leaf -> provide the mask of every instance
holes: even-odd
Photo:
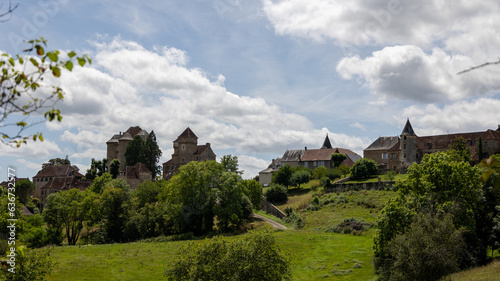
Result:
[[[59,67],[56,66],[52,68],[52,72],[55,77],[60,77],[61,73],[61,71]]]
[[[21,121],[16,124],[18,126],[24,127],[28,124],[25,122]]]
[[[38,61],[36,59],[32,58],[30,58],[31,63],[35,66],[38,67],[39,65]]]
[[[73,67],[73,63],[71,61],[67,61],[65,65],[65,68],[69,70],[70,71],[72,71]]]
[[[72,57],[76,56],[76,53],[74,51],[70,51],[72,52],[68,53],[68,57],[70,58],[74,58]]]
[[[83,67],[84,66],[86,62],[85,58],[81,57],[77,58],[79,65]]]
[[[42,56],[45,54],[44,48],[39,45],[35,45],[35,47],[37,51],[37,55]]]
[[[41,133],[38,135],[38,137],[40,141],[44,141],[44,139]]]
[[[57,62],[58,60],[58,56],[56,52],[48,52],[47,55],[52,62]]]

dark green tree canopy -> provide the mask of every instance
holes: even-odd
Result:
[[[128,143],[125,153],[125,156],[126,166],[132,166],[144,160],[143,157],[143,152],[144,142],[141,137],[142,136],[136,135],[131,142]]]
[[[347,156],[345,154],[339,153],[334,153],[331,155],[331,159],[333,163],[334,167],[339,167],[342,163],[343,161],[347,159]]]
[[[356,179],[360,179],[370,177],[370,176],[378,174],[378,168],[376,163],[374,160],[366,158],[362,158],[355,162],[352,168],[351,169],[351,178]]]

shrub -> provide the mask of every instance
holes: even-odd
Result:
[[[283,219],[285,222],[291,224],[295,229],[299,229],[301,228],[305,225],[305,221],[292,207],[288,207],[284,210],[287,216]]]
[[[288,198],[288,191],[286,187],[282,185],[278,184],[271,184],[269,188],[265,191],[264,195],[267,200],[272,203],[277,203],[286,202]]]
[[[315,168],[313,172],[313,178],[318,179],[320,179],[326,176],[326,174],[328,171],[328,169],[326,167],[322,166]]]
[[[389,170],[385,176],[385,178],[389,181],[393,181],[397,175],[397,173],[395,171],[391,170],[390,172]]]
[[[362,158],[355,162],[352,168],[351,169],[351,178],[354,179],[359,179],[366,178],[370,176],[375,175],[378,173],[378,168],[376,163],[373,159]]]
[[[329,169],[326,175],[329,179],[333,181],[342,177],[342,172],[338,169]]]
[[[195,244],[192,243],[183,247],[174,263],[168,266],[164,273],[167,280],[236,280],[234,281],[245,280],[253,281],[262,280],[286,280],[290,278],[290,258],[282,253],[273,236],[267,232],[256,232],[258,233],[244,235],[242,239],[238,240],[234,239],[226,239],[218,237]]]
[[[301,170],[293,172],[291,179],[292,184],[298,186],[300,189],[300,185],[304,183],[308,183],[309,182],[311,178],[311,173],[308,171],[304,170]]]
[[[325,232],[331,232],[347,234],[358,234],[370,228],[371,226],[369,223],[362,221],[357,220],[353,218],[349,218],[351,219],[346,219],[341,223],[333,227],[328,228]]]

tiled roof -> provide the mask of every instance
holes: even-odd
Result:
[[[83,177],[83,175],[78,172],[78,168],[75,167],[77,166],[72,166],[69,164],[64,164],[62,165],[50,165],[46,167],[46,168],[39,171],[35,177],[50,177],[69,176],[71,172],[71,174],[76,176],[79,177]]]
[[[182,134],[178,136],[177,141],[180,138],[194,138],[198,139],[198,138],[190,128],[188,127]]]
[[[413,129],[409,120],[408,118],[407,121],[403,130],[401,134],[402,135],[407,135],[416,136],[416,135]]]
[[[399,137],[397,136],[394,136],[390,137],[380,137],[376,140],[369,146],[364,150],[387,150],[393,148],[399,141]]]
[[[484,142],[484,140],[500,140],[500,134],[498,131],[488,130],[484,132],[461,133],[442,135],[431,136],[417,137],[417,149],[421,150],[430,149],[444,149],[448,148],[452,141],[457,138],[463,137],[466,142],[471,141],[471,145],[476,145],[480,136]]]
[[[91,184],[92,186],[92,181],[90,180],[78,180],[76,177],[72,176],[65,176],[61,177],[55,177],[51,179],[48,183],[44,185],[41,189],[56,190],[68,190],[74,188],[76,188],[80,190],[84,190],[90,186]]]
[[[300,161],[305,151],[306,150],[302,149],[300,150],[286,150],[286,151],[281,159],[282,162],[296,161]]]
[[[128,133],[129,133],[132,138],[136,135],[142,131],[144,131],[138,126],[133,126],[135,127],[131,127],[125,132]]]
[[[331,160],[331,156],[333,153],[352,154],[357,154],[352,151],[347,149],[341,148],[333,148],[329,149],[309,149],[305,151],[301,159],[301,161],[326,161]]]
[[[126,178],[131,179],[138,179],[140,173],[150,173],[151,175],[151,171],[142,163],[136,163],[135,165],[126,167],[125,174]]]
[[[207,145],[197,145],[197,151],[193,154],[198,155],[199,155],[203,153],[208,147]]]

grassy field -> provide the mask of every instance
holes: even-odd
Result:
[[[485,266],[472,269],[466,271],[453,274],[443,279],[443,281],[500,281],[500,260],[496,260]]]
[[[293,280],[373,280],[375,276],[372,262],[373,254],[372,248],[374,229],[356,235],[335,233],[325,231],[341,222],[346,218],[354,218],[371,223],[375,222],[378,213],[384,205],[395,193],[386,191],[352,191],[341,193],[323,194],[315,180],[299,189],[292,189],[288,203],[278,206],[282,209],[291,206],[299,211],[306,222],[305,228],[298,230],[276,231],[275,235],[282,250],[291,256]],[[55,247],[51,255],[56,262],[54,272],[47,280],[163,280],[163,272],[167,264],[171,262],[180,246],[186,243],[197,243],[197,241],[176,241],[147,243],[141,242],[120,244],[62,247]],[[311,200],[316,196],[322,206],[313,210],[309,207]],[[254,222],[252,228],[271,228],[261,222]],[[227,239],[238,239],[242,236],[234,236]]]

